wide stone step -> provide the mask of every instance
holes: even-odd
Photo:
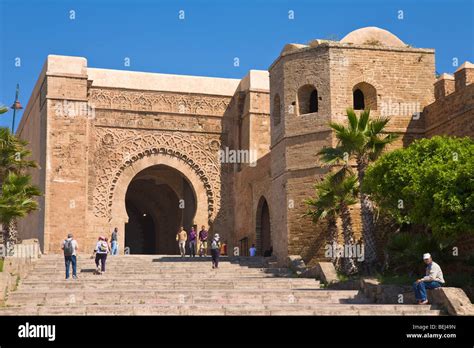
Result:
[[[210,290],[206,291],[186,290],[128,290],[90,289],[86,290],[77,290],[61,291],[57,290],[45,291],[23,291],[19,290],[8,297],[7,305],[39,305],[59,306],[77,304],[91,305],[103,303],[114,304],[184,304],[209,303],[232,304],[266,304],[270,303],[281,304],[302,304],[362,302],[369,301],[356,291],[296,290],[276,290],[272,289],[267,291],[255,290]]]
[[[125,273],[109,271],[102,274],[102,278],[110,277],[114,278],[131,279],[139,278],[142,279],[164,279],[168,278],[177,279],[203,279],[208,278],[212,279],[217,278],[232,278],[237,279],[241,277],[275,278],[275,276],[270,274],[262,274],[240,273],[231,272],[227,273],[209,273],[205,272],[192,274],[181,273],[151,272],[147,273],[135,272]],[[48,274],[41,274],[29,275],[24,279],[39,280],[43,279],[60,280],[65,278],[64,272]],[[77,274],[80,279],[89,279],[93,277],[96,277],[95,270],[89,270],[85,272],[78,271]]]
[[[83,278],[76,280],[31,280],[27,278],[20,283],[20,289],[68,289],[94,287],[92,288],[103,287],[121,288],[123,286],[135,286],[136,288],[147,287],[160,287],[164,288],[181,286],[194,288],[198,287],[205,288],[211,288],[214,286],[228,286],[241,289],[252,288],[260,288],[264,289],[273,287],[278,288],[285,287],[294,288],[292,287],[303,288],[307,287],[316,288],[320,288],[320,282],[310,279],[267,278],[258,277],[237,279],[233,278],[226,279],[218,278],[190,279],[188,278],[158,278],[154,279],[146,278],[132,278],[108,277],[96,276],[87,279]]]
[[[441,311],[425,306],[401,305],[366,305],[326,304],[316,307],[298,304],[274,305],[231,305],[211,303],[205,304],[186,304],[176,305],[160,304],[146,305],[142,304],[124,305],[118,305],[102,304],[82,306],[75,305],[65,306],[44,306],[17,308],[5,307],[0,309],[0,315],[117,315],[247,315],[327,315],[331,316],[336,315],[415,315],[419,316],[432,315],[442,315]]]

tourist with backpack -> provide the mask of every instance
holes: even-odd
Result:
[[[201,258],[203,256],[207,256],[207,247],[208,231],[206,230],[204,224],[199,232],[200,248],[199,254]]]
[[[214,237],[211,242],[211,248],[212,264],[212,268],[218,268],[219,259],[220,253],[220,239],[219,234],[215,233]]]
[[[112,233],[111,238],[111,255],[117,255],[118,253],[118,229],[119,228],[115,227]]]
[[[69,270],[71,264],[72,266],[72,275],[73,279],[77,279],[77,257],[78,245],[77,241],[73,238],[73,234],[69,233],[66,239],[62,243],[62,250],[64,251],[65,265],[66,268],[65,275],[66,280],[69,279]]]
[[[101,236],[100,236],[95,248],[94,252],[95,256],[95,262],[97,269],[96,273],[99,274],[105,273],[105,267],[107,256],[109,252],[109,246],[107,241],[105,237]],[[100,263],[100,268],[99,265],[99,261]]]

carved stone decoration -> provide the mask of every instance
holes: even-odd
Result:
[[[126,91],[113,89],[99,88],[90,88],[90,101],[97,109],[109,109],[139,111],[147,111],[173,113],[187,114],[208,115],[222,116],[229,107],[231,101],[231,97],[219,96],[212,96],[165,92]]]
[[[95,127],[95,144],[94,159],[92,164],[95,174],[93,201],[93,212],[96,217],[110,219],[115,186],[121,174],[126,168],[142,158],[159,154],[175,157],[192,168],[200,180],[206,191],[209,220],[211,223],[216,216],[221,204],[221,195],[220,191],[221,181],[221,172],[217,152],[209,149],[208,144],[214,142],[214,148],[218,147],[218,136],[201,134],[201,135],[188,134],[177,132],[161,132],[149,130],[123,129],[103,127]]]
[[[209,143],[209,150],[211,150],[213,152],[217,152],[220,148],[220,142],[217,140],[211,140]]]

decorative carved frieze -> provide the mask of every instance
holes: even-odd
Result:
[[[209,115],[222,116],[229,107],[232,97],[202,95],[173,93],[169,92],[150,92],[100,88],[90,88],[90,102],[98,108],[138,111],[146,111],[204,115]]]
[[[93,210],[94,216],[111,219],[111,213],[112,201],[117,182],[120,176],[126,168],[142,158],[158,154],[175,157],[192,168],[199,178],[206,191],[209,221],[213,221],[216,216],[221,204],[221,170],[217,155],[220,147],[219,135],[199,134],[189,134],[177,132],[160,132],[148,130],[124,129],[100,127],[95,127],[95,146],[92,166],[95,172],[95,178],[93,200]]]

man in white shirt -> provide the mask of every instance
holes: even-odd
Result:
[[[428,304],[426,293],[426,289],[434,289],[440,287],[445,283],[442,271],[439,265],[433,261],[430,254],[427,253],[422,256],[424,261],[427,266],[425,276],[415,281],[413,285],[414,290],[416,299],[419,304]]]

